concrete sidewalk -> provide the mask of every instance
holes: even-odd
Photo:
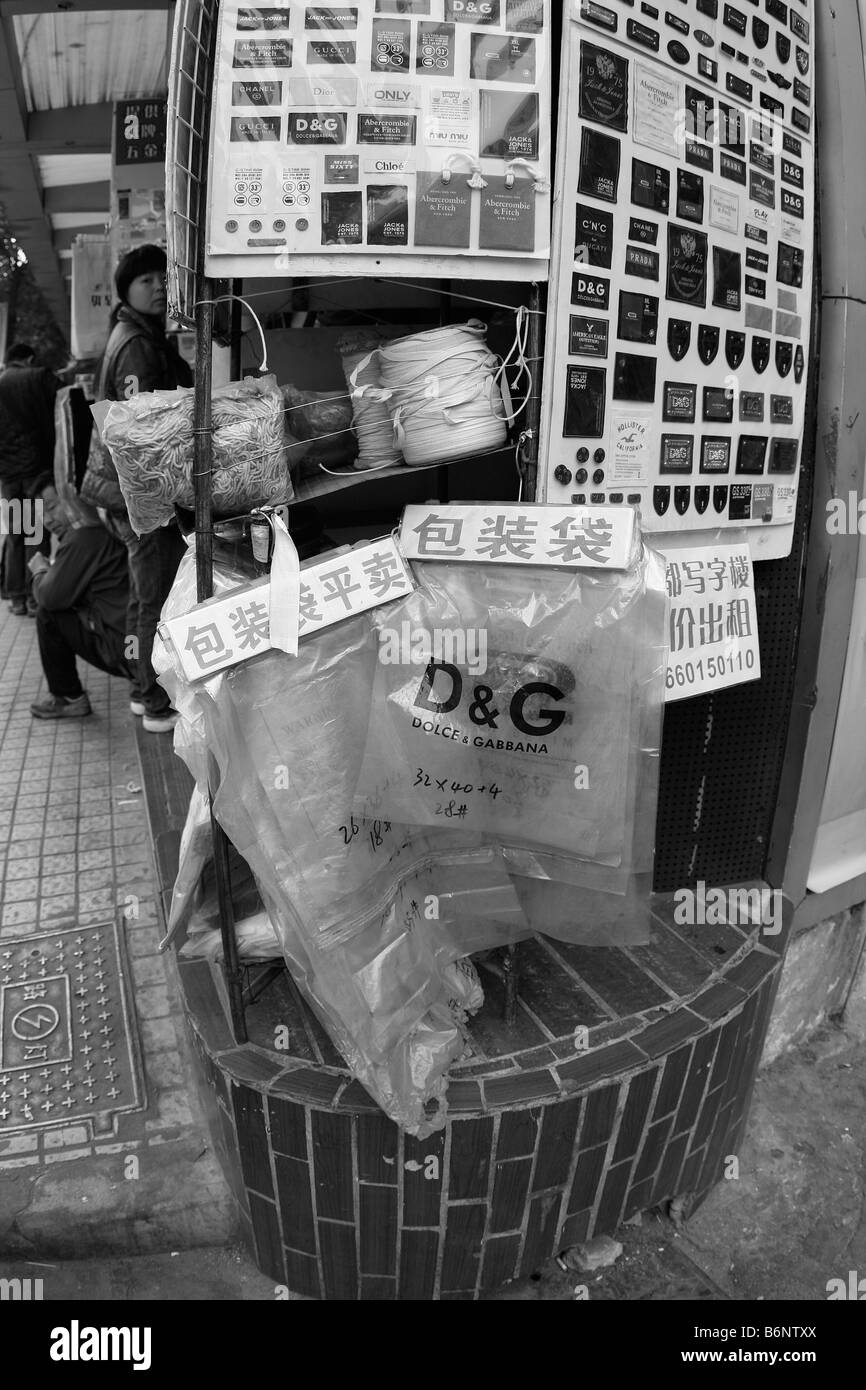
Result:
[[[45,694],[33,620],[11,616],[4,602],[0,608],[0,981],[6,1004],[0,1047],[0,1258],[48,1260],[223,1244],[236,1238],[233,1208],[189,1079],[182,1013],[171,958],[158,953],[160,930],[154,873],[127,684],[87,667],[80,671],[95,713],[90,718],[44,722],[31,718],[29,702]]]

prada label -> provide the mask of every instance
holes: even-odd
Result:
[[[659,277],[660,258],[658,252],[628,245],[626,249],[625,268],[626,273],[638,277],[657,281]]]
[[[723,151],[720,151],[720,171],[721,177],[745,186],[747,181],[746,165],[743,161]]]

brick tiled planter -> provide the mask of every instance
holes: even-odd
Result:
[[[625,952],[531,945],[524,993],[533,997],[527,1019],[548,1008],[547,1041],[526,1047],[518,1026],[508,1039],[494,1006],[476,1025],[487,1057],[453,1068],[448,1094],[449,1116],[445,1130],[422,1142],[404,1136],[349,1076],[317,1024],[287,987],[278,1018],[289,1008],[296,1056],[255,1044],[234,1046],[209,965],[180,961],[193,1048],[212,1132],[258,1266],[276,1282],[299,1294],[328,1299],[473,1299],[516,1277],[526,1277],[556,1251],[595,1234],[610,1233],[632,1213],[683,1193],[702,1201],[739,1143],[780,964],[782,939],[748,937],[734,928],[701,929],[701,938],[657,921],[653,945]],[[637,1007],[589,1026],[589,1049],[576,1052],[574,1030],[603,999],[632,999]],[[264,1022],[257,1036],[273,1036]]]

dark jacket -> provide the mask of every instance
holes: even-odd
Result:
[[[41,473],[53,470],[54,442],[54,404],[59,382],[52,372],[45,368],[11,363],[0,374],[0,479],[7,481],[32,481]]]
[[[50,569],[34,576],[33,595],[37,603],[48,611],[75,610],[88,628],[95,633],[103,655],[115,658],[124,648],[129,583],[126,547],[100,526],[70,528],[61,537]]]
[[[124,400],[142,392],[173,389],[192,386],[192,374],[188,365],[181,357],[157,320],[122,305],[104,353],[97,383],[97,400]],[[94,438],[81,491],[84,500],[126,520],[126,508],[115,468],[109,452],[96,438],[94,430]]]

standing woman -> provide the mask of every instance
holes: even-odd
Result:
[[[137,639],[137,679],[132,686],[130,707],[134,715],[142,715],[144,729],[150,733],[172,730],[177,717],[163,688],[158,684],[152,664],[152,647],[161,610],[170,590],[186,544],[175,521],[139,538],[130,526],[116,471],[106,448],[92,449],[80,496],[93,505],[108,512],[112,526],[128,546],[130,593],[127,633]],[[167,254],[156,245],[144,245],[127,252],[115,272],[115,284],[119,302],[112,314],[112,327],[97,379],[97,399],[123,400],[141,392],[192,386],[192,372],[165,334]]]

